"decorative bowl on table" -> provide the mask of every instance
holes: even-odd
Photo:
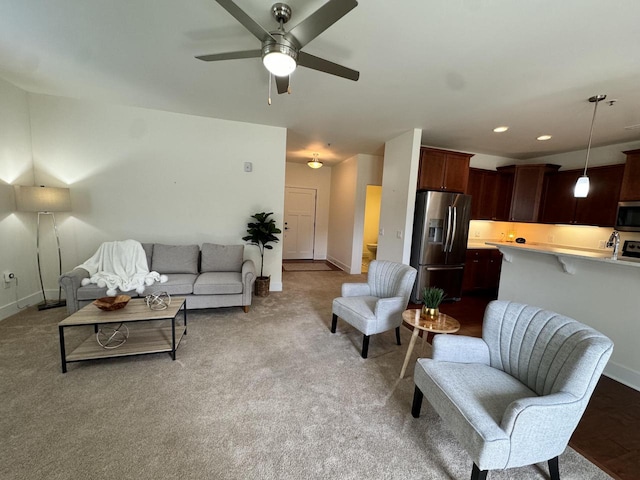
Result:
[[[131,297],[127,295],[118,295],[114,297],[103,297],[96,300],[93,303],[96,307],[104,311],[111,311],[118,310],[124,308],[131,299]]]

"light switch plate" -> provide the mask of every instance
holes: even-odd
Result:
[[[252,172],[252,163],[250,162],[244,162],[244,171],[247,172]]]

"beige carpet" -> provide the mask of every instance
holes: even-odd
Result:
[[[257,299],[247,315],[238,307],[189,313],[189,334],[183,340],[174,363],[167,354],[163,354],[70,364],[68,374],[60,374],[57,322],[65,316],[61,309],[38,312],[33,309],[0,322],[0,478],[4,480],[135,479],[465,479],[469,479],[472,463],[425,401],[419,420],[410,415],[413,388],[411,373],[403,380],[398,378],[410,333],[403,329],[403,347],[395,346],[393,332],[372,337],[369,360],[359,357],[361,335],[339,321],[337,334],[329,333],[331,299],[339,293],[342,281],[363,279],[336,271],[284,274],[284,292]],[[562,480],[604,479],[609,477],[570,448],[560,458]],[[547,478],[546,464],[489,474],[490,480]],[[84,327],[66,336],[70,344],[81,342],[92,330]]]
[[[283,270],[288,272],[299,271],[330,271],[333,269],[324,263],[307,263],[303,262],[297,263],[288,263],[283,263]]]

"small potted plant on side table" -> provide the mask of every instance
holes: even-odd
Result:
[[[248,235],[242,237],[243,240],[259,247],[261,257],[260,274],[256,279],[255,284],[255,292],[256,296],[268,296],[270,287],[270,276],[264,276],[263,270],[265,249],[270,251],[274,247],[269,243],[276,243],[280,240],[274,235],[281,233],[281,230],[277,228],[274,219],[269,218],[273,213],[258,212],[250,217],[256,220],[248,223],[247,231]]]
[[[439,314],[439,306],[445,297],[446,295],[443,289],[435,287],[426,287],[423,289],[422,296],[423,302],[424,304],[422,308],[422,316],[437,317]]]

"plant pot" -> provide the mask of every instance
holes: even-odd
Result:
[[[261,297],[265,297],[269,295],[270,285],[270,276],[266,276],[260,277],[260,276],[256,278],[254,291],[255,295]]]
[[[438,317],[439,313],[439,309],[438,307],[434,308],[431,308],[424,306],[422,308],[421,316],[426,317]]]

